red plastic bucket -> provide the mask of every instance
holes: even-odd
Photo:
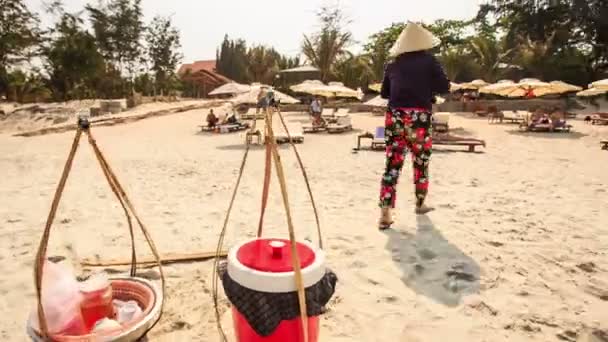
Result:
[[[234,247],[229,253],[227,271],[229,276],[241,286],[257,291],[268,293],[284,293],[297,291],[291,256],[291,246],[289,240],[279,239],[255,239]],[[291,320],[283,320],[272,334],[268,336],[259,336],[239,310],[233,306],[232,313],[237,341],[242,342],[317,342],[319,335],[319,317],[308,317],[308,341],[304,340],[301,316]],[[325,257],[323,252],[317,249],[307,242],[296,242],[296,248],[300,261],[304,286],[307,288],[319,282],[325,273]]]
[[[319,317],[308,317],[308,335],[309,341],[305,341],[302,332],[302,320],[299,318],[287,321],[284,321],[280,324],[272,335],[265,337],[259,336],[251,327],[243,315],[242,315],[233,307],[232,311],[233,319],[237,341],[244,342],[317,342],[319,335]]]

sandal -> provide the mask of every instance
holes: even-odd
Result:
[[[384,231],[392,228],[392,226],[394,223],[394,221],[386,222],[382,222],[382,220],[379,224],[379,229],[380,231]]]

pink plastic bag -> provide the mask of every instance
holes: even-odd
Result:
[[[81,313],[80,306],[82,299],[79,284],[70,270],[61,265],[55,264],[47,261],[44,266],[42,284],[42,303],[44,310],[48,330],[51,335],[59,334],[76,336],[83,335],[87,333]],[[39,331],[37,308],[33,313],[32,322],[35,329]]]

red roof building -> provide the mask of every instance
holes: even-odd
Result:
[[[231,80],[216,72],[216,60],[207,60],[205,61],[196,61],[190,64],[184,64],[179,68],[178,73],[182,80],[190,85],[190,96],[197,97],[206,97],[210,91],[224,84],[231,82]]]
[[[189,69],[191,73],[195,73],[201,70],[211,71],[212,72],[216,72],[216,60],[205,60],[203,61],[195,61],[194,63],[188,64],[183,64],[179,69],[178,74],[180,75],[184,74]]]

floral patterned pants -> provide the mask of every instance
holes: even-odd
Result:
[[[428,110],[413,108],[392,108],[387,111],[385,118],[386,164],[386,168],[381,181],[380,208],[394,208],[396,201],[396,189],[398,181],[405,159],[405,155],[408,150],[412,152],[413,172],[413,179],[415,186],[416,202],[418,206],[422,205],[428,192],[429,180],[428,170],[432,149],[432,114]]]

